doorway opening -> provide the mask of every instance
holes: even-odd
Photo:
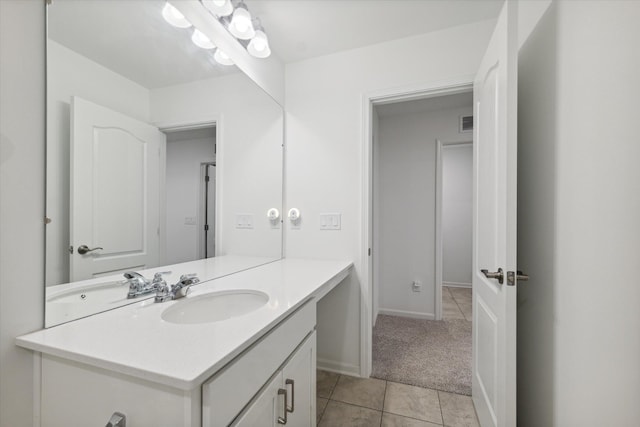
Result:
[[[193,128],[163,129],[167,137],[166,150],[166,167],[165,198],[166,202],[165,235],[166,242],[165,264],[172,264],[215,256],[216,229],[215,224],[216,200],[216,124],[210,124]]]
[[[371,377],[458,394],[471,395],[472,328],[471,323],[471,264],[472,170],[471,129],[460,126],[473,115],[473,95],[469,86],[430,96],[395,99],[390,102],[372,103],[371,132],[371,238],[373,253],[370,262],[372,299]]]

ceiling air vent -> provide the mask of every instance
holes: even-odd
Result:
[[[459,128],[459,132],[463,133],[464,132],[472,132],[473,130],[473,116],[469,115],[471,116],[460,116]]]

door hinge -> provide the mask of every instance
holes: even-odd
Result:
[[[368,248],[368,256],[371,256],[372,251],[371,248]]]
[[[210,177],[209,175],[205,175],[205,182],[209,182],[210,181]]]
[[[209,231],[209,225],[207,224],[204,225],[204,230],[207,231]]]

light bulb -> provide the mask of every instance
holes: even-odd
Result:
[[[247,40],[252,39],[255,35],[255,30],[252,24],[251,20],[251,16],[249,12],[246,8],[243,3],[240,3],[234,12],[229,26],[229,30],[231,34],[240,39]]]
[[[230,15],[233,11],[233,7],[230,0],[202,0],[203,5],[210,11],[218,17],[222,17]]]
[[[215,46],[207,36],[197,29],[195,29],[192,35],[192,40],[195,45],[204,49],[211,49],[215,48]]]
[[[261,30],[256,30],[256,35],[252,38],[247,47],[248,52],[253,56],[259,58],[266,58],[270,56],[271,52],[266,34]]]
[[[224,52],[218,48],[214,54],[214,58],[219,64],[224,65],[234,65],[234,63],[232,59]]]
[[[167,2],[166,2],[164,7],[162,11],[162,15],[167,22],[173,26],[180,28],[188,28],[192,25],[184,16],[181,12],[180,12],[173,6]]]

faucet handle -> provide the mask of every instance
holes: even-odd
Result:
[[[199,280],[197,276],[197,273],[192,273],[188,274],[184,274],[180,276],[180,281],[183,281],[189,279],[196,279],[195,283],[199,282]]]
[[[154,275],[152,283],[160,283],[164,281],[162,277],[164,275],[170,274],[173,272],[169,271],[165,271],[161,272],[156,272]]]

